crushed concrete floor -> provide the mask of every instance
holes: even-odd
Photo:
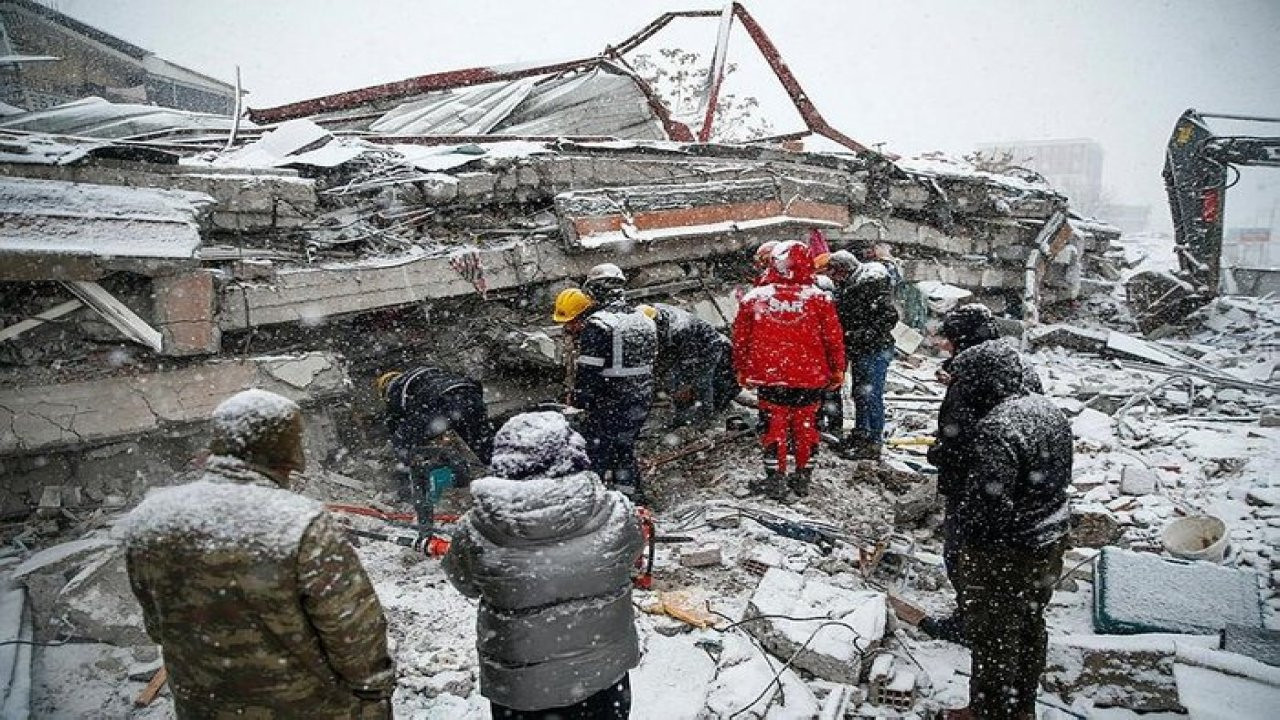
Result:
[[[901,445],[890,450],[884,470],[821,453],[812,496],[785,506],[742,496],[746,480],[759,470],[750,436],[731,437],[721,428],[651,433],[645,455],[663,458],[697,440],[713,446],[652,469],[659,534],[693,537],[692,543],[658,544],[653,590],[634,593],[638,609],[684,597],[686,609],[715,623],[700,629],[669,616],[636,611],[646,655],[632,675],[635,719],[758,717],[777,718],[928,717],[937,709],[966,704],[968,654],[959,647],[930,639],[884,615],[880,648],[890,660],[862,663],[874,681],[825,678],[762,649],[770,644],[744,626],[716,630],[744,617],[766,566],[790,572],[810,585],[852,593],[892,590],[936,613],[947,612],[952,598],[942,569],[938,506],[928,493],[921,446]],[[1132,640],[1094,634],[1092,545],[1162,553],[1160,533],[1175,518],[1207,512],[1225,521],[1230,533],[1222,566],[1246,571],[1257,580],[1263,625],[1280,630],[1280,479],[1273,469],[1280,460],[1280,422],[1274,390],[1280,358],[1280,300],[1223,297],[1191,319],[1190,328],[1127,350],[1145,353],[1160,348],[1200,363],[1187,371],[1135,366],[1126,353],[1104,357],[1074,334],[1029,333],[1030,354],[1051,396],[1072,417],[1076,440],[1074,514],[1090,518],[1076,535],[1063,581],[1049,608],[1052,691],[1042,693],[1041,718],[1138,718],[1184,717],[1170,660],[1149,646],[1133,650]],[[167,690],[147,709],[132,704],[156,668],[156,648],[137,640],[138,619],[127,613],[127,583],[102,542],[44,550],[44,570],[31,571],[31,553],[10,542],[2,562],[6,578],[19,570],[36,610],[35,638],[54,642],[71,633],[69,644],[34,649],[31,715],[49,718],[165,718],[173,715]],[[397,718],[487,718],[487,704],[479,694],[474,645],[474,604],[450,588],[436,561],[388,543],[361,541],[359,553],[374,580],[390,622],[401,681],[394,700]],[[889,389],[890,425],[895,439],[929,434],[941,389],[933,380],[938,359],[918,357],[894,363]],[[350,477],[328,473],[308,480],[303,491],[331,501],[394,505],[392,494],[372,481],[386,464],[376,455],[352,453]],[[748,517],[760,511],[834,525],[842,537],[833,553],[776,534]],[[1079,647],[1101,647],[1118,668],[1099,682],[1055,660]],[[1125,313],[1119,302],[1101,300],[1077,309],[1074,326],[1096,337]],[[113,516],[103,512],[91,528],[64,533],[63,541],[108,538]],[[873,566],[865,553],[887,539],[889,551]],[[98,607],[65,595],[78,582]],[[71,626],[39,627],[45,614]],[[351,522],[376,527],[377,520],[354,517]],[[1217,647],[1212,636],[1192,642]]]

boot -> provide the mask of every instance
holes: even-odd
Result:
[[[809,495],[812,475],[812,468],[799,469],[787,478],[787,483],[791,491],[795,493],[798,497],[805,497]]]
[[[762,495],[778,501],[785,500],[788,489],[786,476],[776,469],[769,469],[763,478],[758,477],[750,480],[748,484],[748,490],[753,494]]]
[[[849,455],[850,459],[861,460],[869,460],[878,462],[881,458],[882,450],[882,445],[879,443],[868,441],[863,443],[860,447]]]

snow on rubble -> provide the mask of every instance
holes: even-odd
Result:
[[[879,468],[821,453],[811,496],[784,507],[738,495],[760,463],[753,443],[723,431],[682,429],[648,438],[647,455],[657,458],[703,438],[706,450],[651,466],[652,490],[659,498],[658,533],[690,537],[691,543],[658,544],[653,589],[636,592],[637,620],[644,656],[632,675],[635,719],[703,718],[924,717],[934,708],[962,706],[967,695],[968,652],[901,625],[882,608],[886,589],[939,615],[953,603],[942,566],[937,503],[915,472],[924,465],[917,445],[891,443],[886,466]],[[1190,330],[1132,344],[1106,342],[1103,322],[1080,316],[1073,326],[1101,341],[1028,336],[1026,357],[1040,375],[1048,394],[1072,419],[1076,448],[1072,510],[1076,526],[1061,582],[1047,614],[1051,642],[1041,718],[1172,718],[1203,702],[1202,690],[1233,665],[1198,652],[1238,657],[1242,713],[1270,698],[1269,674],[1221,647],[1214,617],[1200,617],[1212,634],[1187,634],[1189,626],[1133,635],[1102,634],[1095,595],[1110,572],[1097,546],[1158,562],[1169,560],[1161,534],[1176,519],[1209,513],[1227,524],[1227,547],[1221,564],[1203,564],[1206,572],[1233,574],[1233,602],[1251,587],[1262,601],[1256,625],[1280,630],[1280,480],[1273,470],[1280,458],[1275,367],[1280,337],[1280,299],[1223,298],[1199,312]],[[141,621],[113,611],[131,600],[122,567],[106,561],[118,546],[99,530],[30,556],[14,553],[0,562],[11,582],[27,586],[37,639],[83,638],[90,641],[35,649],[31,706],[37,717],[171,717],[167,691],[150,708],[134,709],[131,702],[157,667],[155,647],[119,634],[118,624]],[[475,636],[476,604],[451,588],[437,561],[389,543],[361,540],[358,549],[386,611],[400,678],[394,701],[397,717],[487,719],[489,705],[479,693]],[[902,439],[931,432],[937,404],[929,400],[937,359],[895,361],[887,392],[892,436]],[[349,478],[318,475],[301,483],[304,491],[328,500],[393,503],[395,499]],[[838,538],[833,552],[775,532],[762,521],[809,521]],[[1132,593],[1102,608],[1118,617],[1134,606],[1153,617],[1143,596],[1164,581],[1157,565]],[[719,550],[697,568],[680,559],[712,545]],[[384,523],[372,518],[342,516],[355,526],[389,532]],[[1214,612],[1217,585],[1189,594]],[[66,596],[91,583],[94,608]],[[1152,363],[1146,346],[1168,355],[1177,365]],[[773,613],[824,620],[750,620]],[[878,640],[872,648],[841,624]],[[910,711],[893,710],[887,703],[903,697]],[[6,638],[22,631],[7,620]],[[535,422],[527,435],[548,431]],[[857,663],[863,672],[840,674]]]

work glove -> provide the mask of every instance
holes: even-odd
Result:
[[[841,371],[832,375],[830,381],[826,387],[827,390],[837,390],[843,387],[844,381],[844,373]]]

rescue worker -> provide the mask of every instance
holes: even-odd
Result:
[[[705,422],[715,414],[726,409],[739,391],[732,365],[732,347],[730,341],[709,323],[690,312],[670,304],[657,303],[638,307],[655,322],[657,345],[655,375],[672,400],[675,411],[671,422],[673,426]]]
[[[586,441],[593,468],[613,489],[618,489],[642,505],[645,500],[635,456],[635,445],[650,410],[654,393],[653,370],[657,349],[656,326],[644,313],[627,305],[621,292],[614,293],[610,301],[600,304],[580,289],[570,288],[561,292],[556,299],[553,317],[577,343],[570,404],[583,410],[585,414],[579,429]]]
[[[885,423],[884,391],[888,369],[893,357],[894,343],[892,331],[899,321],[899,315],[893,301],[894,286],[893,277],[888,267],[877,261],[870,261],[850,267],[849,256],[833,266],[833,276],[840,278],[836,305],[850,367],[851,391],[855,409],[855,428],[842,443],[844,454],[849,458],[878,460],[881,453]]]
[[[386,421],[403,479],[400,487],[407,489],[419,520],[419,533],[424,537],[430,533],[433,509],[442,492],[449,487],[465,487],[473,475],[487,466],[491,451],[494,431],[488,416],[481,385],[471,378],[434,366],[421,366],[405,372],[389,371],[378,376],[374,384],[386,407]]]
[[[161,646],[178,719],[226,717],[391,718],[389,699],[395,686],[395,671],[387,649],[385,618],[377,596],[349,541],[320,503],[288,491],[291,473],[304,469],[301,410],[292,401],[264,390],[248,390],[232,396],[214,409],[211,454],[199,481],[152,491],[117,527],[124,544],[129,581],[141,606],[147,634]]]
[[[476,625],[481,694],[490,700],[494,720],[518,719],[604,720],[628,718],[630,710],[629,672],[640,660],[632,607],[630,571],[643,546],[635,508],[622,494],[607,490],[590,467],[583,438],[573,431],[559,412],[517,414],[497,432],[491,475],[471,484],[474,506],[460,521],[442,565],[451,583],[466,596],[480,599]]]
[[[970,684],[970,711],[982,720],[1032,720],[1040,674],[1044,670],[1047,641],[1044,613],[1062,569],[1062,558],[1070,518],[1068,500],[1072,469],[1073,441],[1069,421],[1051,401],[1028,387],[1028,366],[1011,345],[997,339],[976,345],[955,356],[947,396],[954,416],[970,419],[952,441],[964,447],[939,459],[940,492],[946,477],[946,517],[944,528],[948,573],[957,592],[958,625],[943,629],[958,633],[972,650],[973,672]],[[906,618],[932,634],[940,629],[930,618]]]
[[[765,283],[743,296],[733,327],[734,366],[741,386],[756,389],[762,414],[767,415],[767,426],[761,440],[765,455],[765,477],[750,484],[749,489],[779,500],[786,499],[788,489],[802,496],[808,494],[811,477],[809,461],[821,440],[816,426],[816,411],[824,391],[841,387],[844,376],[845,357],[839,322],[831,299],[814,284],[813,260],[804,242],[783,242],[774,249]],[[787,475],[788,447],[794,447],[796,473]]]
[[[620,267],[612,263],[602,263],[594,266],[589,270],[582,287],[583,291],[597,303],[602,305],[617,301],[626,302],[625,290],[627,279]]]

